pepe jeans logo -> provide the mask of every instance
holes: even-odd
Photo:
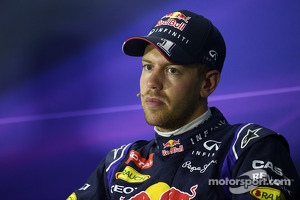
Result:
[[[182,164],[182,168],[186,168],[187,169],[191,172],[192,172],[196,171],[200,173],[204,173],[211,164],[217,164],[217,160],[211,160],[210,162],[204,165],[202,166],[204,167],[199,167],[193,166],[191,161],[186,161],[186,162]]]

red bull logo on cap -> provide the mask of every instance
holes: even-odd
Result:
[[[184,21],[186,23],[188,23],[188,20],[192,18],[188,16],[187,16],[184,14],[180,12],[174,12],[170,13],[164,16],[163,18],[167,17],[169,18],[178,19]]]
[[[183,145],[180,145],[180,141],[179,139],[177,140],[170,140],[166,143],[163,143],[163,146],[164,150],[162,150],[162,155],[165,156],[176,153],[184,151]]]
[[[180,12],[174,12],[170,13],[161,18],[162,19],[158,21],[155,27],[163,25],[170,26],[171,26],[179,30],[183,31],[187,24],[189,19],[191,19],[191,17],[187,16],[184,14]],[[163,20],[166,18],[167,18],[167,20]],[[178,19],[179,21],[179,22],[177,21]]]
[[[152,185],[145,190],[147,191],[143,191],[130,198],[130,200],[191,200],[195,198],[197,193],[196,192],[198,185],[195,185],[190,188],[190,193],[181,191],[175,187],[169,188],[171,187],[167,184],[163,182],[159,182],[153,185]],[[121,196],[120,200],[124,200],[126,198],[122,197]]]

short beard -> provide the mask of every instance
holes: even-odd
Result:
[[[158,129],[162,129],[166,131],[172,131],[177,129],[185,125],[191,121],[195,118],[196,118],[194,113],[198,110],[199,102],[195,100],[189,103],[186,103],[186,101],[181,101],[176,105],[177,106],[172,108],[172,110],[158,110],[153,113],[149,113],[147,112],[152,112],[154,111],[149,111],[144,109],[144,114],[146,122],[150,125],[158,127]]]

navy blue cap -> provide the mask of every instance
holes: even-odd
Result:
[[[153,26],[147,36],[135,36],[127,39],[124,43],[122,48],[124,53],[131,56],[143,56],[146,46],[150,44],[156,47],[164,56],[170,63],[183,65],[187,64],[204,63],[212,70],[216,69],[221,72],[223,67],[224,62],[226,55],[226,46],[223,38],[218,29],[214,26],[210,20],[202,16],[187,10],[179,10],[165,15]]]

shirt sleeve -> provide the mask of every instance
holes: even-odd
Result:
[[[232,178],[230,187],[230,191],[232,195],[232,200],[264,199],[277,200],[293,200],[300,199],[299,191],[300,185],[299,177],[296,169],[290,156],[289,149],[281,139],[279,136],[268,136],[257,142],[249,149],[244,153],[242,157],[238,159],[232,170]]]
[[[108,199],[107,196],[107,185],[105,169],[105,159],[103,159],[99,164],[97,167],[89,177],[84,185],[80,188],[74,191],[67,199],[68,200],[100,200],[98,199],[104,200]]]
[[[130,143],[114,149],[108,153],[104,159],[100,162],[98,166],[94,171],[89,177],[87,181],[80,189],[76,190],[69,196],[67,200],[105,200],[109,199],[110,190],[112,186],[111,185],[112,180],[114,175],[114,171],[126,156],[132,144]]]

